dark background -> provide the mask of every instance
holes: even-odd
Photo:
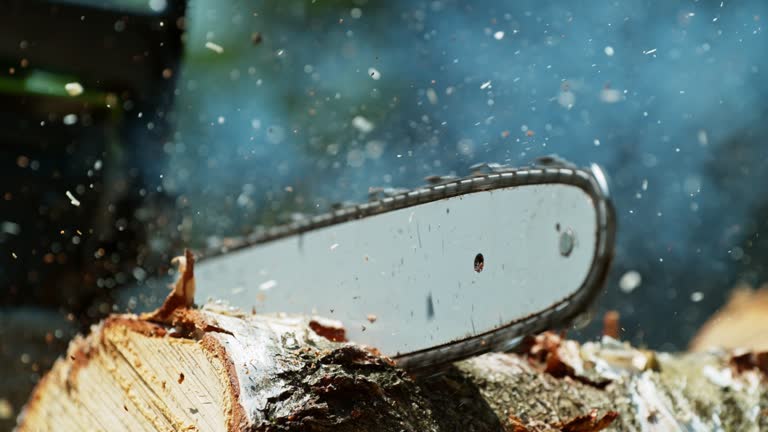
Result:
[[[113,309],[154,307],[167,290],[160,286],[120,295],[119,286],[141,284],[151,276],[167,273],[167,262],[185,246],[201,249],[218,245],[224,237],[247,235],[258,224],[276,224],[292,212],[318,213],[339,200],[363,201],[370,186],[415,187],[429,174],[467,174],[469,165],[483,161],[521,165],[553,152],[579,164],[601,163],[609,174],[619,221],[618,256],[594,315],[619,309],[625,339],[661,350],[683,349],[697,328],[725,300],[730,289],[741,280],[756,286],[766,279],[768,200],[766,179],[768,87],[764,26],[768,4],[761,1],[347,1],[291,1],[195,0],[188,3],[182,22],[172,1],[91,1],[70,2],[147,17],[147,29],[131,33],[139,19],[129,17],[126,24],[88,27],[93,42],[73,47],[72,71],[54,71],[82,81],[87,93],[78,98],[48,95],[30,105],[29,86],[18,87],[19,71],[46,64],[45,57],[23,69],[24,52],[5,54],[0,72],[2,194],[12,189],[19,199],[0,201],[0,282],[6,333],[21,317],[37,313],[40,336],[23,349],[4,341],[4,352],[22,382],[33,382],[46,361],[29,355],[46,333],[63,328],[74,331]],[[144,66],[126,80],[106,83],[92,50],[123,34],[137,34],[150,47],[110,50]],[[637,287],[621,289],[619,280],[629,272],[642,278]],[[0,39],[17,44],[36,35],[2,32]],[[54,357],[71,333],[62,332],[46,352]],[[585,339],[599,336],[598,320],[578,334]],[[64,125],[64,114],[84,109],[75,125]],[[71,206],[66,189],[76,194],[82,206]],[[93,66],[96,79],[77,78]],[[35,177],[34,192],[20,192]],[[205,46],[208,41],[223,48],[221,54]],[[16,410],[25,391],[12,396]]]

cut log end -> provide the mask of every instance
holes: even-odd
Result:
[[[96,326],[88,337],[73,341],[65,358],[58,361],[52,370],[37,387],[24,413],[21,430],[232,430],[241,417],[236,390],[225,385],[231,373],[231,366],[221,352],[219,343],[207,334],[196,340],[183,337],[173,337],[171,329],[130,316],[115,316]]]

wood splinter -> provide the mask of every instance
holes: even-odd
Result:
[[[191,308],[194,304],[195,289],[194,270],[194,266],[195,260],[194,255],[189,249],[185,249],[184,256],[179,256],[172,259],[172,264],[178,265],[178,272],[179,276],[165,300],[161,306],[152,312],[140,314],[140,319],[148,321],[159,322],[168,322],[175,311],[182,308],[186,309]]]

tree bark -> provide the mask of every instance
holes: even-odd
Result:
[[[370,349],[343,342],[333,342],[311,330],[308,318],[281,316],[233,316],[212,310],[177,309],[172,323],[154,323],[132,315],[116,315],[95,326],[88,337],[73,340],[66,358],[60,359],[39,384],[21,417],[20,431],[67,430],[116,430],[401,431],[492,431],[597,430],[606,425],[612,430],[768,430],[768,388],[760,367],[768,369],[768,357],[755,355],[734,359],[726,352],[668,355],[637,350],[613,340],[579,345],[551,334],[539,335],[525,354],[489,354],[463,361],[429,376],[413,377]]]
[[[66,354],[39,383],[20,418],[19,431],[179,430],[206,431],[596,431],[604,429],[626,431],[751,431],[768,430],[768,353],[712,351],[677,355],[638,350],[608,337],[599,343],[579,344],[549,332],[529,339],[518,354],[492,353],[462,361],[428,375],[412,376],[372,349],[345,342],[343,331],[336,323],[318,318],[280,315],[250,315],[210,306],[198,310],[190,307],[194,289],[192,256],[181,262],[181,277],[163,306],[149,315],[114,315],[93,328],[89,336],[74,339]]]

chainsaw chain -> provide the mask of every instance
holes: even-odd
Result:
[[[593,200],[598,215],[597,228],[597,246],[590,271],[581,287],[573,294],[536,313],[519,319],[494,330],[420,351],[393,356],[399,365],[416,371],[431,369],[438,365],[492,350],[508,350],[515,346],[523,336],[565,325],[587,309],[599,292],[605,279],[612,256],[615,233],[615,217],[605,177],[598,165],[593,165],[588,169],[582,169],[555,156],[548,156],[537,159],[530,167],[515,168],[495,163],[483,163],[470,166],[471,176],[460,178],[449,176],[431,176],[426,178],[427,185],[411,190],[388,188],[371,188],[367,203],[337,206],[327,213],[311,217],[296,214],[288,224],[259,230],[245,239],[233,240],[208,254],[206,258],[282,238],[341,223],[451,197],[486,190],[530,184],[567,184],[579,187]]]

